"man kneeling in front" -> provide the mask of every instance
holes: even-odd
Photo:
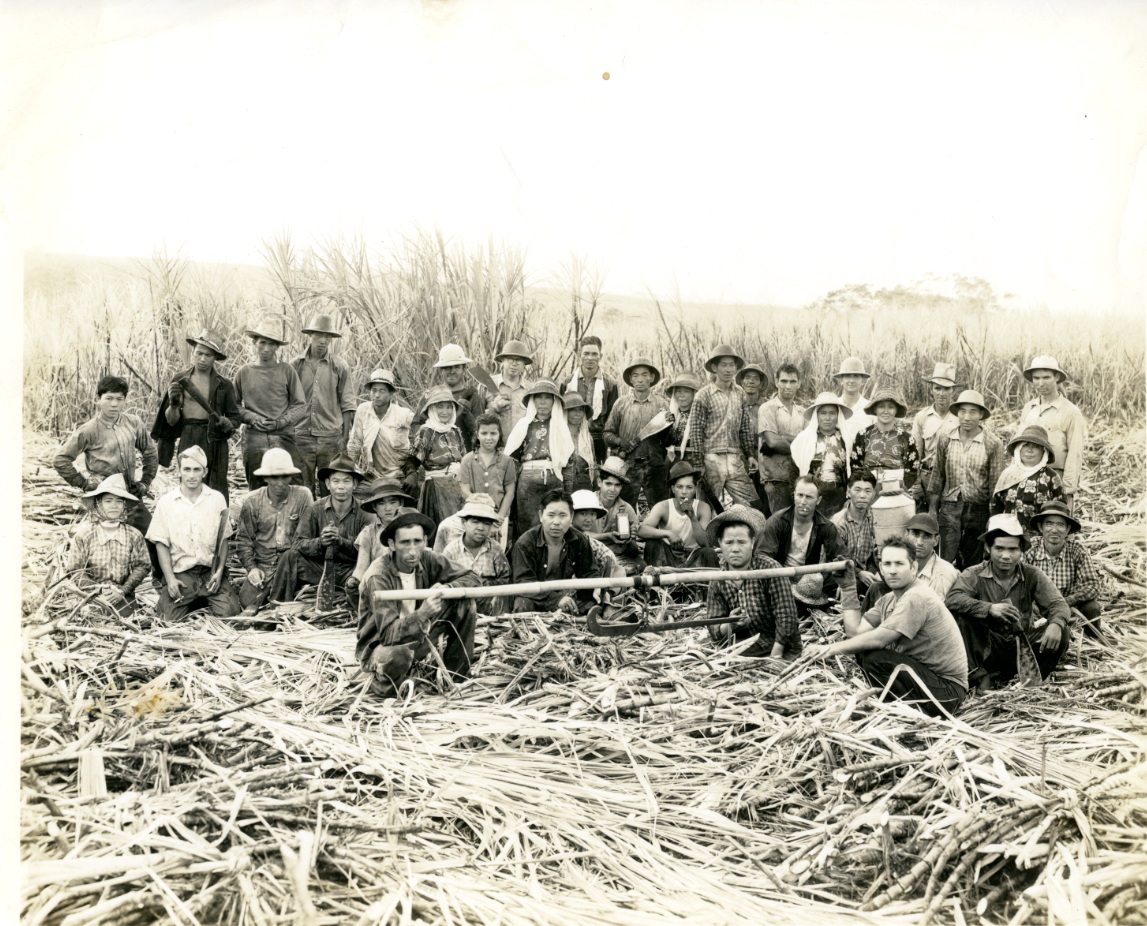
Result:
[[[857,594],[855,569],[851,562],[838,584],[841,591],[845,639],[828,645],[813,645],[805,648],[798,662],[811,662],[837,655],[853,655],[873,686],[888,688],[887,696],[910,702],[931,716],[941,716],[940,706],[950,713],[956,710],[968,691],[968,666],[963,640],[955,620],[935,592],[919,578],[914,545],[903,537],[886,539],[879,550],[879,571],[889,591],[862,615]]]
[[[434,522],[421,513],[412,511],[396,516],[383,531],[380,539],[391,551],[376,574],[366,579],[362,591],[364,601],[357,633],[356,656],[365,670],[373,675],[372,692],[383,697],[394,697],[416,661],[427,657],[441,634],[446,634],[447,642],[442,655],[442,662],[455,680],[468,678],[472,663],[477,612],[472,599],[444,599],[440,594],[431,596],[419,604],[413,599],[376,602],[374,592],[386,591],[475,587],[481,585],[481,579],[473,572],[458,566],[428,548],[427,541],[434,529]]]

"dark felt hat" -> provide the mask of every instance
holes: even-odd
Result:
[[[1050,516],[1055,515],[1064,518],[1068,525],[1069,534],[1079,533],[1082,528],[1081,522],[1076,519],[1069,513],[1068,506],[1060,500],[1054,499],[1043,503],[1039,511],[1029,519],[1029,527],[1038,532],[1044,519]]]
[[[318,470],[317,477],[320,482],[325,480],[335,472],[350,474],[355,478],[356,484],[366,478],[355,466],[351,458],[346,453],[338,453],[327,466]]]
[[[312,317],[306,327],[301,329],[303,334],[325,334],[339,338],[343,336],[334,328],[334,322],[331,316],[323,314],[319,314]]]
[[[409,511],[403,510],[382,530],[380,537],[382,543],[387,546],[398,529],[418,525],[422,526],[425,532],[428,544],[432,539],[437,526],[432,519],[420,512],[413,510]]]
[[[1041,425],[1028,425],[1007,444],[1006,452],[1011,454],[1020,443],[1029,443],[1044,448],[1048,453],[1048,464],[1053,463],[1055,458],[1054,450],[1049,441],[1047,432]]]
[[[398,498],[412,506],[416,504],[416,500],[408,494],[399,482],[390,478],[381,478],[371,484],[369,496],[361,502],[362,507],[373,511],[375,503],[386,498]]]
[[[699,475],[699,471],[690,463],[684,460],[681,460],[674,463],[670,469],[668,479],[668,483],[671,487],[678,479],[691,475],[695,477]]]
[[[216,359],[220,361],[224,361],[228,358],[226,354],[222,349],[222,340],[215,332],[205,329],[199,335],[186,338],[186,342],[192,346],[203,346],[210,350],[216,355]]]

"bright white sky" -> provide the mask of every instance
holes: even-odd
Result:
[[[1147,4],[1140,2],[668,2],[266,2],[6,0],[0,18],[4,121],[0,197],[24,247],[99,255],[147,256],[161,240],[195,258],[257,263],[261,238],[287,225],[301,239],[361,227],[375,242],[418,221],[470,239],[493,232],[526,244],[536,271],[553,268],[574,249],[602,262],[611,292],[664,291],[675,274],[686,299],[800,304],[848,282],[894,285],[930,272],[981,275],[1027,304],[1143,310],[1147,287]]]

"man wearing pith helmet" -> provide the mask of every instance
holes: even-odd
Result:
[[[343,337],[336,329],[331,315],[319,314],[312,317],[302,333],[308,336],[309,344],[305,352],[290,362],[302,384],[307,403],[306,413],[296,426],[296,442],[302,458],[302,482],[319,497],[328,494],[325,486],[316,482],[316,471],[327,465],[335,455],[345,450],[356,410],[354,391],[350,382],[349,366],[331,354],[332,340]]]
[[[499,388],[499,394],[490,397],[487,403],[486,412],[497,415],[501,423],[502,436],[508,436],[518,421],[526,415],[526,406],[524,397],[531,383],[525,376],[525,369],[533,364],[533,360],[524,343],[518,340],[509,340],[500,353],[495,356],[495,361],[501,364],[501,371],[492,377]]]
[[[954,364],[937,362],[931,377],[924,380],[931,385],[932,404],[918,412],[913,419],[912,434],[920,461],[920,484],[926,487],[931,478],[935,463],[935,451],[937,440],[942,432],[955,430],[959,422],[951,407],[956,381],[956,368]]]
[[[1060,386],[1068,377],[1054,357],[1044,355],[1035,357],[1024,373],[1024,377],[1032,386],[1037,395],[1023,406],[1020,417],[1019,429],[1035,424],[1046,430],[1055,458],[1051,466],[1058,471],[1062,481],[1064,497],[1070,513],[1074,512],[1087,436],[1087,426],[1081,410],[1060,393]]]

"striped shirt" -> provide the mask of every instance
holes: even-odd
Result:
[[[638,436],[642,428],[660,412],[668,412],[668,402],[661,396],[648,393],[646,398],[640,401],[631,393],[619,398],[614,405],[605,424],[603,435],[606,445],[628,455],[632,455],[640,443],[652,449],[653,442],[638,442]],[[657,450],[661,449],[658,443]]]
[[[697,392],[691,411],[689,450],[698,454],[711,453],[716,454],[744,452],[756,456],[757,435],[751,432],[756,430],[756,421],[748,428],[741,426],[745,423],[742,413],[745,394],[743,389],[734,383],[730,389],[722,389],[716,384],[709,384]],[[746,447],[743,434],[747,430],[750,434],[749,443]]]
[[[460,568],[472,571],[482,579],[484,585],[493,585],[510,584],[510,566],[501,545],[489,539],[475,552],[466,546],[462,536],[458,536],[445,547],[441,555]]]
[[[1058,589],[1069,605],[1076,606],[1100,598],[1102,591],[1099,573],[1090,555],[1078,540],[1068,536],[1064,547],[1057,556],[1051,557],[1045,551],[1042,537],[1036,537],[1024,557],[1027,563],[1044,573]]]
[[[871,508],[867,509],[863,517],[858,519],[854,516],[850,502],[837,513],[831,516],[830,520],[837,529],[838,538],[850,558],[856,563],[858,568],[875,572],[875,545],[874,518]]]
[[[930,495],[940,497],[945,501],[961,500],[976,504],[987,505],[1005,465],[1004,447],[1001,439],[992,432],[982,428],[979,434],[967,441],[961,439],[959,429],[943,435],[937,440],[936,463],[928,490]]]

